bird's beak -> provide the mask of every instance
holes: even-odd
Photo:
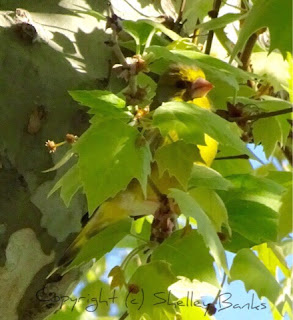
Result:
[[[214,86],[208,81],[203,78],[198,78],[198,79],[193,82],[192,82],[190,91],[192,99],[204,97]]]

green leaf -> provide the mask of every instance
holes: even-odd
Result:
[[[91,119],[91,122],[95,122],[96,119],[100,120],[100,117],[108,117],[120,119],[126,121],[130,119],[130,115],[126,113],[124,109],[125,107],[125,101],[114,94],[108,91],[96,90],[76,90],[74,91],[69,91],[69,93],[74,100],[80,103],[85,106],[90,107],[89,113],[93,114],[97,116],[97,118]]]
[[[231,75],[230,76],[240,80],[246,80],[251,79],[255,76],[253,74],[246,72],[227,63],[221,60],[206,54],[192,50],[169,50],[165,47],[155,46],[150,46],[146,51],[153,54],[157,60],[162,58],[168,61],[173,62],[183,63],[188,65],[196,64],[206,73],[213,70],[220,74],[224,71]],[[160,73],[165,71],[161,69],[159,70],[153,70]],[[207,76],[208,80],[210,78]]]
[[[183,141],[176,141],[176,142],[166,145],[158,149],[155,154],[154,159],[157,162],[160,174],[161,176],[168,169],[169,174],[174,176],[181,184],[182,186],[186,188],[192,169],[194,161],[201,159],[199,152],[196,146],[191,144],[187,144]]]
[[[74,154],[71,149],[69,150],[68,151],[52,168],[42,171],[45,173],[57,170],[58,169],[64,165],[68,161],[69,161]]]
[[[270,32],[270,50],[279,49],[285,58],[287,52],[291,52],[292,46],[291,18],[292,8],[292,0],[283,0],[281,4],[279,0],[258,0],[253,6],[248,15],[240,31],[238,39],[233,51],[230,61],[232,61],[238,52],[242,50],[249,37],[255,32],[264,27],[268,27]]]
[[[252,172],[253,171],[251,165],[247,159],[226,159],[224,160],[217,160],[212,163],[212,168],[218,172],[224,177],[226,177],[235,174],[247,174]],[[240,154],[234,152],[231,154],[224,155],[222,152],[224,148],[221,148],[221,153],[218,154],[219,158],[221,156],[230,156]]]
[[[213,30],[225,27],[226,25],[238,20],[242,20],[246,18],[247,14],[237,13],[228,13],[222,16],[197,25],[196,28],[198,29],[209,30]]]
[[[269,171],[266,177],[266,178],[271,180],[285,187],[288,187],[292,185],[292,172],[280,171]]]
[[[278,283],[268,270],[260,261],[254,254],[251,250],[247,249],[241,249],[238,253],[234,259],[231,269],[231,281],[239,280],[243,281],[245,285],[247,291],[251,290],[255,290],[259,297],[267,297],[271,302],[275,303],[279,295],[281,287]]]
[[[237,199],[225,202],[229,217],[229,221],[231,228],[249,240],[257,244],[269,241],[276,241],[277,239],[278,216],[276,211],[273,210],[265,205],[251,201],[243,200]]]
[[[153,79],[144,73],[142,72],[140,72],[137,76],[137,84],[140,88],[144,88],[146,91],[146,96],[144,100],[140,106],[141,107],[145,106],[150,105],[154,96],[155,96],[157,84],[156,83]]]
[[[195,63],[205,72],[208,79],[209,79],[208,75],[210,74],[212,81],[212,76],[211,71],[215,71],[219,75],[224,72],[231,77],[240,80],[247,80],[252,78],[256,75],[246,72],[238,68],[237,68],[226,62],[206,54],[192,50],[172,50],[172,54],[187,58],[194,63]]]
[[[162,303],[162,299],[168,300],[168,288],[172,283],[176,282],[176,278],[171,271],[168,263],[161,261],[156,261],[140,266],[133,275],[129,281],[129,285],[132,285],[138,292],[129,294],[126,300],[126,306],[129,312],[130,319],[135,320],[141,319],[144,314],[148,316],[148,319],[169,320],[173,320],[175,317],[175,308],[171,303],[174,299],[172,295],[170,295],[169,303]]]
[[[253,250],[257,251],[258,257],[274,277],[276,277],[277,270],[277,266],[282,271],[285,277],[289,278],[290,276],[290,271],[286,263],[285,258],[281,252],[281,249],[276,246],[277,245],[265,243],[260,245],[253,247]]]
[[[227,241],[223,243],[225,250],[227,250],[236,253],[241,249],[246,248],[250,248],[257,244],[256,243],[249,240],[245,237],[241,235],[237,232],[234,230],[233,229],[232,236],[228,241]]]
[[[60,188],[61,188],[61,190],[60,195],[66,206],[68,207],[73,197],[77,191],[81,188],[82,188],[82,183],[80,178],[80,174],[78,165],[74,165],[68,170],[54,186],[50,191],[48,195],[49,198],[54,192]]]
[[[191,195],[205,212],[208,216],[215,227],[216,231],[221,232],[223,223],[229,231],[230,229],[228,222],[228,216],[227,211],[225,205],[222,200],[215,191],[204,187],[196,188],[189,191]]]
[[[80,177],[83,184],[88,202],[90,214],[104,201],[110,197],[112,197],[127,186],[132,179],[136,178],[140,183],[144,192],[146,191],[147,177],[150,172],[150,168],[151,154],[147,142],[143,145],[137,145],[137,140],[142,138],[135,128],[131,127],[116,119],[104,119],[92,125],[79,139],[74,146],[79,155],[78,165],[80,170]]]
[[[275,241],[277,236],[278,216],[278,211],[281,204],[281,195],[285,189],[280,185],[268,179],[246,175],[235,175],[227,178],[234,184],[234,188],[230,188],[228,192],[219,192],[226,206],[228,212],[230,225],[233,231],[235,231],[249,240],[257,244],[268,241]]]
[[[89,261],[94,258],[98,260],[113,249],[115,245],[127,235],[130,233],[131,223],[131,219],[127,218],[110,225],[101,231],[91,238],[84,244],[79,252],[75,258],[71,263],[66,270],[67,271],[71,269]]]
[[[176,132],[179,138],[188,143],[205,144],[204,139],[204,133],[206,133],[217,141],[225,146],[229,146],[234,149],[242,153],[250,155],[254,157],[246,147],[243,141],[235,133],[235,124],[230,123],[212,112],[191,103],[179,102],[172,101],[165,103],[156,109],[153,116],[153,125],[159,128],[163,135],[167,135],[171,132]]]
[[[225,193],[221,193],[222,198],[224,198],[224,202],[229,202],[227,201],[238,199],[261,203],[262,204],[267,206],[278,213],[281,203],[281,197],[283,193],[286,189],[279,184],[271,180],[264,178],[260,177],[256,177],[252,175],[248,174],[239,174],[226,177],[234,186],[234,188],[229,190],[229,192]]]
[[[157,248],[154,251],[152,255],[152,261],[161,260],[170,263],[172,272],[177,276],[182,276],[187,277],[190,279],[196,279],[200,281],[211,283],[213,285],[218,286],[218,283],[213,265],[213,260],[209,253],[209,250],[203,240],[196,230],[192,230],[185,235],[183,230],[176,231]]]
[[[262,145],[267,158],[269,158],[274,152],[278,142],[283,140],[282,139],[282,135],[281,126],[277,118],[275,117],[269,117],[271,118],[259,119],[253,123],[253,131],[254,143],[257,145],[261,143]]]
[[[229,270],[228,270],[225,252],[214,227],[212,223],[209,218],[190,194],[177,189],[171,189],[170,197],[174,198],[179,206],[181,211],[185,216],[189,217],[193,217],[197,222],[198,231],[202,236],[206,244],[210,249],[211,253],[215,260],[218,266],[224,268],[225,272],[229,275]]]
[[[210,168],[203,165],[194,164],[193,166],[191,175],[188,184],[188,189],[190,189],[198,187],[206,187],[211,189],[222,190],[228,190],[232,185],[229,181],[224,178],[216,171]]]
[[[144,20],[133,21],[129,20],[125,20],[123,21],[122,22],[123,30],[129,33],[134,39],[136,43],[137,49],[137,53],[140,53],[140,50],[141,46],[145,44],[148,38],[149,34],[153,31],[154,28],[155,27],[148,23]]]
[[[93,109],[97,109],[102,105],[107,105],[105,106],[111,105],[116,107],[117,108],[124,108],[125,106],[125,101],[109,91],[95,90],[77,90],[73,91],[69,91],[69,93],[74,100],[80,103]]]
[[[293,230],[292,219],[292,211],[293,213],[292,204],[293,200],[292,199],[292,185],[291,185],[283,196],[281,200],[282,204],[279,211],[280,216],[279,219],[279,224],[278,235],[279,239],[280,239],[289,234]]]
[[[168,36],[172,41],[181,39],[181,37],[175,32],[164,26],[164,25],[157,22],[150,20],[146,20],[144,19],[140,21],[142,21],[152,26],[157,30],[163,33]]]

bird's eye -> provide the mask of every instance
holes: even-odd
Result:
[[[187,82],[182,80],[177,80],[175,84],[176,88],[181,89],[186,89],[187,87]]]

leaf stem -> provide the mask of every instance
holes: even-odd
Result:
[[[118,320],[125,320],[128,316],[128,314],[129,316],[128,311],[125,311],[123,314]]]
[[[222,0],[214,0],[213,9],[210,13],[211,18],[214,19],[218,17],[219,12]],[[206,43],[205,54],[210,54],[212,44],[214,33],[213,29],[212,31],[211,29],[208,34],[207,42]]]
[[[155,36],[156,31],[155,27],[150,33],[146,41],[143,52],[144,53],[147,48],[151,45],[151,41],[152,41],[154,34]]]
[[[226,273],[224,273],[223,278],[221,283],[221,287],[218,292],[213,302],[213,304],[216,304],[219,297],[222,291],[224,284],[226,280]]]
[[[164,194],[160,192],[160,191],[151,178],[149,177],[148,179],[148,183],[151,188],[158,197],[160,199],[164,198]]]
[[[143,244],[137,247],[130,252],[124,260],[121,265],[121,269],[125,270],[127,266],[127,265],[136,254],[138,254],[138,252],[144,249],[147,245],[147,243]]]

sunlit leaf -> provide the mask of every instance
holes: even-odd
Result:
[[[264,119],[260,119],[254,122],[253,125],[253,132],[254,142],[257,146],[260,142],[261,143],[263,147],[267,158],[269,158],[273,153],[279,141],[282,141],[282,134],[281,127],[280,123],[277,118],[272,117]],[[267,129],[270,128],[270,130]]]
[[[60,195],[64,202],[67,207],[68,207],[73,197],[77,191],[81,188],[82,188],[82,184],[79,173],[79,169],[78,165],[74,165],[68,170],[54,186],[50,191],[48,195],[49,198],[55,191],[57,191],[60,187],[61,189]]]
[[[183,139],[187,143],[204,144],[204,133],[206,133],[221,144],[229,146],[242,153],[252,155],[246,147],[242,140],[235,133],[233,129],[234,124],[232,124],[208,110],[202,108],[190,103],[172,101],[165,103],[155,110],[153,124],[160,129],[163,135],[167,135],[172,132],[176,132],[179,138]]]
[[[276,276],[277,268],[278,267],[279,267],[285,276],[288,277],[290,276],[290,271],[288,267],[284,257],[281,252],[276,245],[264,243],[260,245],[253,247],[253,251],[254,250],[258,253],[258,257],[274,277]]]
[[[281,200],[282,204],[279,211],[280,216],[278,234],[279,238],[281,238],[292,232],[293,228],[292,223],[292,211],[293,213],[292,206],[292,201],[293,203],[292,196],[292,185],[291,185],[283,196]]]
[[[233,60],[237,53],[242,50],[250,35],[264,27],[268,27],[270,32],[271,40],[270,50],[279,49],[285,58],[286,51],[290,52],[292,48],[292,35],[290,23],[291,23],[292,1],[290,0],[283,0],[281,6],[279,0],[257,0],[249,12],[249,13],[240,31],[238,39],[230,59]]]
[[[202,236],[206,244],[209,248],[216,262],[219,267],[223,267],[226,273],[229,274],[225,253],[223,247],[221,243],[214,227],[208,216],[205,213],[194,199],[189,194],[177,189],[172,189],[169,196],[174,198],[179,206],[181,211],[184,215],[188,217],[193,217],[197,221],[198,231]]]
[[[254,254],[251,250],[247,249],[241,249],[237,254],[233,261],[231,269],[231,280],[241,280],[244,282],[246,290],[248,291],[252,289],[255,290],[259,297],[267,297],[271,302],[275,303],[279,295],[281,287],[265,266],[260,261]]]
[[[222,200],[215,191],[204,187],[199,187],[201,188],[196,188],[189,191],[189,192],[194,198],[209,217],[218,232],[222,232],[221,231],[222,224],[229,229],[228,216],[227,211],[225,205]]]
[[[222,16],[197,25],[197,28],[200,29],[209,30],[213,30],[218,29],[224,27],[228,24],[233,22],[237,20],[243,20],[248,15],[246,14],[238,13],[240,14],[234,13],[228,13]]]
[[[173,175],[182,185],[182,186],[186,187],[193,167],[193,162],[200,159],[200,155],[197,147],[191,144],[187,144],[183,141],[176,141],[176,142],[166,145],[158,149],[155,154],[154,158],[158,165],[159,170],[161,174],[166,170],[168,170],[170,175]]]
[[[216,286],[218,285],[215,272],[213,265],[213,260],[209,253],[209,250],[206,246],[202,238],[195,229],[186,234],[181,230],[172,234],[172,236],[165,240],[159,247],[155,249],[152,255],[152,261],[163,260],[170,263],[172,272],[177,276],[185,276],[192,280],[193,279],[210,283]]]
[[[140,266],[136,271],[129,281],[129,289],[133,290],[128,296],[126,302],[125,302],[129,312],[130,319],[136,320],[145,314],[150,318],[147,319],[169,320],[173,320],[175,316],[175,311],[174,306],[170,304],[174,299],[173,295],[168,293],[168,287],[177,280],[171,271],[168,263],[161,261],[155,261],[144,265]],[[169,298],[169,304],[167,303],[162,304],[163,301],[167,302]]]
[[[137,145],[137,140],[140,136],[139,132],[134,128],[129,126],[118,120],[110,119],[105,119],[93,124],[80,138],[74,146],[79,155],[79,160],[78,162],[80,178],[83,184],[85,193],[87,197],[90,214],[104,201],[108,198],[113,196],[126,187],[133,178],[138,179],[144,191],[146,190],[147,176],[150,172],[150,165],[151,155],[147,143],[141,146]]]
[[[228,180],[224,178],[216,171],[210,168],[203,165],[195,164],[194,163],[192,170],[188,185],[188,189],[190,189],[198,187],[206,187],[211,189],[220,190],[228,190],[232,185]]]

